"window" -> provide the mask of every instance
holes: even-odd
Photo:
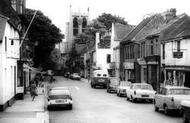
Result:
[[[153,55],[154,53],[154,49],[153,45],[154,47],[153,41],[151,41],[150,48],[150,55]]]
[[[180,41],[177,41],[177,51],[180,52]]]
[[[162,44],[162,58],[165,59],[165,44]]]
[[[7,51],[7,37],[5,35],[5,51]]]
[[[11,40],[11,45],[14,45],[14,40]]]
[[[75,37],[78,33],[78,19],[75,17],[73,20],[73,34]]]
[[[109,53],[107,56],[107,63],[111,63],[111,55]]]

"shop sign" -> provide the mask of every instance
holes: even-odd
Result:
[[[183,56],[183,52],[178,52],[180,51],[176,52],[173,52],[173,58],[182,58]]]
[[[24,87],[17,87],[17,88],[16,92],[19,93],[24,93]]]
[[[127,69],[134,69],[134,63],[128,62],[124,62],[123,65],[124,68]]]

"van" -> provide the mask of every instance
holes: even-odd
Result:
[[[106,88],[107,88],[107,83],[109,83],[110,79],[109,80],[109,75],[107,70],[97,70],[93,71],[91,79],[91,86],[92,88],[96,88],[96,86],[100,86]]]

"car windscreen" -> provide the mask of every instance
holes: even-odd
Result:
[[[153,90],[152,86],[150,85],[134,85],[134,89],[138,89],[149,90]]]
[[[169,91],[168,89],[168,94],[171,95],[190,95],[190,89],[170,89]]]
[[[49,99],[67,99],[71,98],[70,95],[51,95],[50,94]]]

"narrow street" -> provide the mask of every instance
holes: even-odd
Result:
[[[73,109],[71,110],[60,110],[50,111],[49,114],[50,119],[50,123],[182,123],[182,118],[178,117],[170,116],[166,116],[165,114],[156,112],[154,110],[153,104],[147,103],[132,103],[128,101],[126,101],[126,98],[117,97],[116,94],[113,94],[107,93],[105,89],[92,89],[88,83],[84,81],[82,81],[68,80],[62,77],[56,77],[57,82],[51,85],[54,86],[67,86],[71,88],[71,91],[73,99]]]

